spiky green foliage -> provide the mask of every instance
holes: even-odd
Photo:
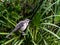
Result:
[[[60,10],[60,0],[43,0],[42,4],[39,8],[39,9],[31,20],[32,20],[29,24],[29,25],[26,30],[26,35],[25,36],[21,36],[20,32],[16,32],[12,34],[9,38],[6,38],[6,34],[7,36],[14,28],[17,23],[23,19],[30,17],[32,16],[28,14],[30,13],[29,12],[32,10],[33,10],[34,7],[38,4],[39,0],[0,0],[0,45],[60,45],[60,12],[59,14]],[[28,6],[25,5],[28,4]]]

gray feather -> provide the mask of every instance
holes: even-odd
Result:
[[[19,22],[21,23],[18,23],[13,31],[6,36],[7,39],[11,34],[12,36],[12,33],[18,30],[23,26],[23,22]]]

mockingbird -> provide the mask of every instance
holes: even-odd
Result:
[[[27,27],[30,21],[29,19],[25,19],[25,20],[19,22],[16,26],[14,30],[5,37],[7,38],[14,32],[18,30],[21,30],[23,36],[24,32],[24,31]]]

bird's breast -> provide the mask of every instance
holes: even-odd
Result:
[[[23,31],[27,28],[28,24],[29,23],[25,23],[21,28],[21,31]]]

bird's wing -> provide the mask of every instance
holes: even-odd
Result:
[[[24,26],[24,21],[19,22],[16,26],[16,30],[20,30],[19,29]]]
[[[23,26],[24,26],[24,22],[22,21],[23,22],[19,22],[16,26],[14,30],[5,37],[7,38],[14,32],[18,30]]]

